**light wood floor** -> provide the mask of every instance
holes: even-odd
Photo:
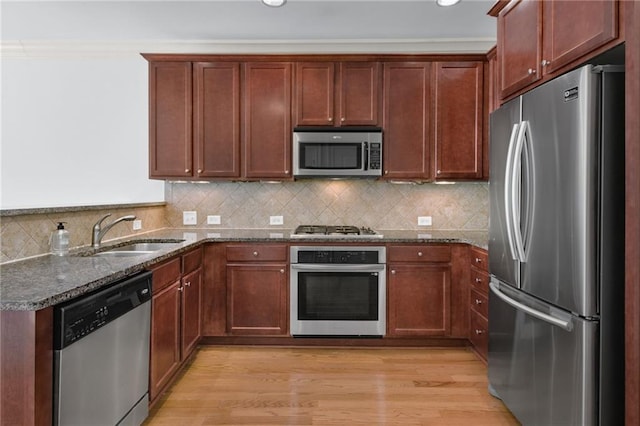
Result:
[[[486,368],[468,348],[307,348],[208,346],[200,349],[193,362],[150,414],[145,426],[166,425],[460,425],[519,425],[499,400],[490,396],[487,391]]]

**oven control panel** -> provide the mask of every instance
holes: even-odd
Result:
[[[363,249],[342,248],[304,247],[297,247],[292,253],[292,263],[307,264],[351,264],[356,265],[379,264],[385,263],[385,252],[384,247],[375,247]]]

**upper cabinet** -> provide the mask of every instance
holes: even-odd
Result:
[[[292,64],[277,62],[244,63],[244,113],[243,117],[244,127],[244,175],[248,178],[258,179],[263,178],[287,178],[291,177],[290,167],[291,163],[291,98]]]
[[[149,132],[150,141],[149,174],[150,178],[167,178],[188,177],[192,176],[193,165],[192,144],[192,66],[190,62],[151,62],[149,66],[149,111],[150,115]]]
[[[498,54],[501,98],[506,98],[519,91],[532,85],[547,76],[577,61],[584,62],[592,55],[616,43],[619,35],[619,2],[615,0],[585,1],[566,1],[512,0],[498,15]]]
[[[480,61],[462,62],[390,62],[384,64],[384,86],[383,125],[385,137],[384,142],[384,177],[389,179],[426,180],[478,180],[483,178],[483,154],[486,138],[484,132],[484,108],[485,102],[484,79],[484,62]]]
[[[480,179],[483,175],[483,160],[484,84],[483,62],[441,62],[436,64],[435,71],[435,106],[434,110],[435,120],[435,138],[434,142],[435,160],[435,179]]]
[[[376,62],[321,62],[296,62],[295,93],[295,126],[312,125],[341,126],[356,125],[379,125],[380,83],[380,64]]]

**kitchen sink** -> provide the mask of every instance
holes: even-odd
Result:
[[[165,240],[154,240],[150,241],[146,240],[130,241],[121,245],[105,248],[100,251],[92,251],[81,254],[81,256],[104,257],[128,257],[139,256],[153,253],[171,247],[171,245],[182,243],[185,240],[179,239],[169,239]]]

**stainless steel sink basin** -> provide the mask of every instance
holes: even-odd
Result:
[[[170,239],[172,240],[142,241],[138,241],[130,242],[126,244],[105,249],[105,250],[97,252],[84,254],[84,256],[107,257],[127,257],[140,256],[153,253],[183,242],[183,240]]]

